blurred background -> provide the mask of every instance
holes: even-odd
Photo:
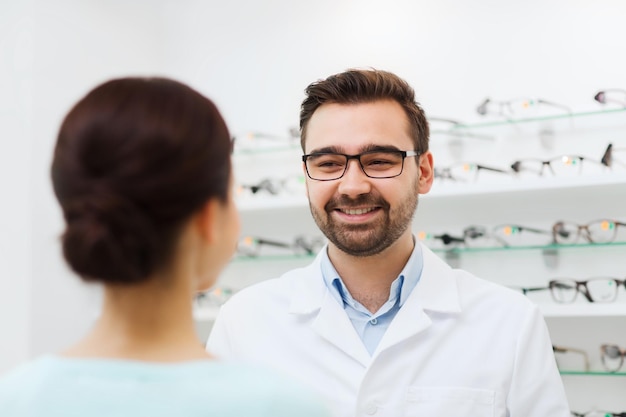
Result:
[[[132,75],[164,75],[184,81],[216,101],[233,133],[253,130],[280,135],[296,125],[304,88],[311,82],[351,67],[372,67],[393,71],[410,82],[428,115],[470,122],[480,119],[475,107],[485,98],[541,97],[567,105],[574,111],[593,111],[600,107],[592,98],[599,89],[626,87],[626,23],[626,2],[619,0],[517,0],[387,0],[319,0],[312,2],[285,0],[177,0],[48,0],[24,1],[0,0],[0,185],[2,192],[0,227],[0,373],[31,357],[60,349],[76,340],[90,325],[98,311],[98,291],[75,278],[61,260],[59,238],[63,222],[50,186],[49,169],[57,128],[71,105],[95,85],[113,77]]]

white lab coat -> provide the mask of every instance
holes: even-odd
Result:
[[[399,417],[570,417],[569,409],[544,320],[537,308],[521,294],[478,278],[464,271],[451,268],[426,247],[422,247],[424,266],[420,281],[390,325],[374,354],[370,356],[343,309],[327,290],[321,275],[319,255],[310,266],[288,272],[278,279],[272,279],[242,290],[223,305],[208,341],[207,349],[222,358],[247,360],[263,363],[279,369],[308,384],[322,394],[336,417],[372,416]]]

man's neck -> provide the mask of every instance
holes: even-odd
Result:
[[[329,258],[352,297],[374,314],[388,300],[391,285],[398,276],[408,261],[414,248],[414,242],[411,234],[406,234],[392,245],[379,254],[366,257],[356,257],[341,251],[330,243],[328,251]]]

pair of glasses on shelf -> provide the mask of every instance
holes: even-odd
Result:
[[[593,277],[585,280],[578,280],[567,278],[561,278],[550,280],[547,287],[524,287],[520,288],[523,294],[540,291],[549,291],[553,300],[558,303],[567,304],[575,302],[579,293],[589,302],[598,303],[610,303],[616,301],[618,294],[618,288],[622,286],[626,287],[626,281],[622,279],[611,277]]]
[[[461,246],[469,248],[503,247],[529,245],[544,245],[551,242],[551,240],[544,238],[537,239],[537,236],[551,235],[552,232],[518,225],[507,224],[495,226],[491,229],[481,226],[474,225],[464,228],[460,234],[454,235],[447,233],[431,233],[424,231],[417,232],[417,238],[427,246],[432,249],[451,249]]]
[[[586,224],[578,224],[571,222],[560,221],[554,224],[552,228],[553,241],[557,244],[575,244],[579,242],[581,238],[589,243],[609,243],[615,241],[621,229],[626,231],[626,223],[617,220],[607,219],[599,219]]]
[[[594,97],[594,100],[602,104],[607,104],[612,102],[619,104],[626,107],[626,89],[607,89],[598,91]]]
[[[594,174],[606,172],[608,167],[603,161],[578,155],[561,155],[552,158],[543,160],[534,158],[522,159],[516,161],[511,164],[512,171],[518,176],[526,177],[530,176],[534,177],[543,176],[547,173],[558,177],[577,176],[583,174]]]
[[[266,193],[270,195],[289,194],[294,195],[303,193],[305,189],[305,181],[303,175],[293,175],[282,178],[265,178],[256,183],[243,183],[238,185],[238,195],[242,195],[247,192],[251,193],[253,195],[260,195]]]
[[[483,116],[491,114],[507,118],[511,118],[521,116],[527,113],[529,109],[536,109],[540,107],[548,107],[557,108],[563,111],[567,114],[572,114],[571,109],[567,106],[540,98],[518,98],[498,101],[487,97],[476,107],[477,113]]]
[[[315,255],[325,245],[326,241],[323,237],[316,237],[296,236],[292,242],[288,242],[269,239],[253,236],[245,236],[238,242],[237,249],[237,254],[240,256],[255,257],[264,254],[268,254],[287,253],[295,255]]]
[[[621,349],[618,345],[612,344],[604,344],[600,346],[601,354],[601,360],[603,365],[607,371],[613,373],[618,372],[621,368],[624,362],[624,358],[626,357],[626,349]]]
[[[466,227],[460,234],[455,235],[447,233],[433,233],[422,231],[417,233],[418,239],[432,249],[443,249],[464,246],[468,248],[537,246],[541,246],[557,244],[568,245],[576,244],[582,239],[589,243],[610,243],[616,240],[620,229],[626,230],[626,223],[610,219],[601,219],[582,225],[577,223],[560,221],[555,223],[550,230],[516,224],[507,224],[497,225],[490,229],[484,226],[475,225]]]
[[[291,145],[297,142],[300,136],[298,128],[289,128],[286,135],[280,135],[256,131],[251,131],[236,135],[232,137],[233,146],[234,150],[253,150],[259,148],[270,147],[274,147],[278,145]]]
[[[438,234],[421,231],[417,234],[418,239],[431,248],[452,248],[460,245],[470,248],[498,247],[543,245],[551,243],[551,231],[514,224],[502,224],[489,229],[484,226],[475,225],[464,228],[460,234],[454,235],[447,233]]]
[[[578,412],[570,411],[572,417],[626,417],[626,412],[613,412],[598,410],[593,410],[586,412],[582,413]]]
[[[456,182],[471,182],[476,181],[481,171],[486,172],[506,175],[511,177],[511,172],[506,170],[477,163],[465,162],[455,164],[441,168],[435,167],[434,172],[435,179],[444,180],[448,180]]]
[[[435,167],[435,178],[459,182],[470,182],[477,181],[481,172],[501,175],[518,178],[542,177],[546,175],[561,177],[577,176],[584,174],[598,174],[606,172],[618,164],[626,167],[626,163],[622,164],[619,160],[614,162],[613,153],[617,152],[626,151],[626,149],[615,149],[609,144],[601,159],[597,160],[593,158],[572,154],[556,156],[548,159],[530,158],[519,159],[513,162],[507,170],[474,162],[461,162],[440,168]]]

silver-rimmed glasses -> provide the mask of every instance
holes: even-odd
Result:
[[[360,154],[352,155],[330,152],[317,152],[303,155],[302,160],[305,164],[307,174],[311,179],[319,181],[329,181],[339,179],[345,174],[350,160],[354,159],[358,161],[362,171],[367,177],[380,179],[398,177],[403,171],[404,161],[406,157],[420,156],[417,151],[404,151],[392,149],[383,149],[364,152]]]
[[[583,165],[585,172],[599,172],[608,167],[601,161],[597,161],[593,159],[578,155],[561,155],[545,160],[534,158],[521,159],[513,162],[510,168],[518,175],[543,176],[546,172],[559,177],[580,175],[583,171]]]
[[[512,174],[508,171],[502,169],[471,162],[461,162],[446,167],[440,168],[435,167],[434,173],[436,179],[450,180],[457,182],[470,182],[474,181],[478,178],[479,172],[484,171],[508,175]]]
[[[582,225],[571,222],[559,221],[553,225],[553,234],[554,242],[560,244],[576,244],[581,237],[590,243],[609,243],[616,239],[619,228],[626,226],[626,223],[610,219],[601,219]]]
[[[601,360],[603,365],[607,371],[612,372],[616,372],[620,370],[623,364],[626,353],[626,349],[622,349],[618,346],[613,344],[604,344],[600,346],[601,354]]]
[[[571,114],[572,112],[570,108],[564,105],[543,99],[539,98],[517,98],[509,100],[497,101],[490,98],[485,98],[476,108],[477,113],[481,115],[494,114],[506,117],[512,117],[519,114],[523,111],[540,106],[548,106],[562,109]]]

